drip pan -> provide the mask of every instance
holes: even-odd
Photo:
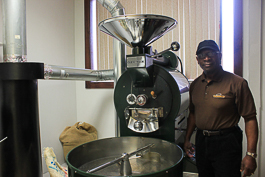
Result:
[[[138,137],[117,137],[111,138],[98,140],[94,141],[78,146],[68,153],[66,159],[68,166],[69,173],[69,177],[101,176],[150,176],[154,177],[163,176],[163,177],[168,176],[176,177],[177,176],[182,176],[182,166],[183,152],[181,148],[175,144],[164,140],[154,138]],[[92,173],[86,172],[90,170],[114,160],[120,158],[123,153],[130,153],[140,149],[149,145],[152,144],[152,147],[140,152],[135,155],[130,156],[129,160],[131,167],[132,175],[121,175],[120,171],[121,167],[121,162],[115,163],[111,165],[99,170]]]

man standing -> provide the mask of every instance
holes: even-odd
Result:
[[[204,72],[190,84],[190,112],[188,120],[187,131],[184,146],[184,150],[189,157],[193,157],[194,151],[190,139],[193,131],[197,126],[196,143],[196,163],[200,177],[240,177],[242,171],[243,177],[253,175],[256,169],[256,152],[258,137],[258,126],[256,116],[256,110],[254,100],[246,80],[234,74],[224,71],[221,65],[221,59],[222,55],[218,46],[213,40],[205,40],[199,43],[196,53],[196,58],[198,63]],[[241,116],[245,122],[245,129],[247,140],[247,149],[246,156],[242,159],[242,132],[238,125]]]

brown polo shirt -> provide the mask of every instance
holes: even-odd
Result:
[[[196,125],[199,129],[208,130],[216,130],[228,128],[237,125],[241,116],[246,119],[256,117],[256,110],[254,100],[251,92],[249,88],[246,80],[234,74],[224,71],[222,68],[220,71],[212,81],[208,83],[205,79],[205,75],[203,74],[196,79],[191,83],[190,90],[190,107],[189,105],[190,112],[193,112],[195,116]]]

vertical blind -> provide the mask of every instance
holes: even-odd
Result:
[[[214,40],[219,44],[220,24],[220,0],[120,0],[120,3],[124,6],[126,15],[133,14],[155,14],[168,16],[178,21],[177,27],[150,45],[152,46],[153,50],[160,52],[170,47],[171,43],[175,41],[179,42],[181,47],[179,51],[174,53],[182,59],[184,73],[188,79],[194,79],[202,73],[202,69],[198,66],[195,53],[199,42],[203,40],[210,39]],[[97,33],[97,49],[98,47],[97,56],[97,61],[98,69],[113,69],[113,38],[98,30]],[[97,2],[97,23],[111,17],[111,15],[101,4]],[[127,54],[131,54],[132,49],[127,46]]]

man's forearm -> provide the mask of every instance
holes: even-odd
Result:
[[[247,151],[252,153],[256,153],[257,148],[258,136],[258,125],[256,117],[249,119],[245,119],[245,129],[247,140]]]

